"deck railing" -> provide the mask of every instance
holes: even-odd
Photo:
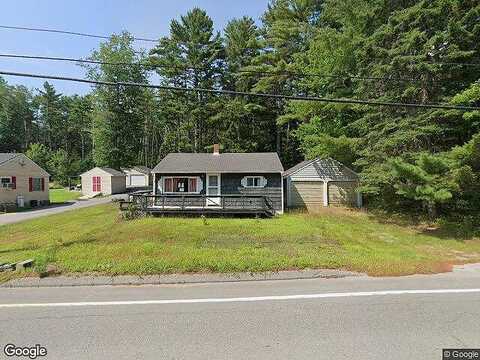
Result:
[[[173,209],[182,210],[191,210],[196,209],[200,210],[233,211],[238,210],[262,211],[274,213],[274,209],[269,198],[263,195],[245,195],[241,194],[235,195],[224,195],[208,196],[204,194],[163,194],[157,195],[141,193],[134,193],[129,195],[129,202],[124,202],[119,206],[123,209],[130,204],[135,204],[141,211],[169,210]]]

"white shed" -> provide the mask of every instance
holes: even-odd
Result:
[[[107,195],[123,193],[126,191],[126,176],[123,172],[106,167],[96,167],[80,175],[82,184],[82,193],[86,196],[93,196],[99,194]]]
[[[122,168],[122,170],[126,176],[126,187],[133,187],[131,188],[140,187],[147,187],[153,184],[151,173],[151,169],[145,166],[136,166],[131,168]]]
[[[318,159],[304,161],[285,171],[283,176],[285,184],[286,193],[285,200],[288,208],[304,208],[311,210],[318,208],[330,206],[337,206],[362,207],[362,196],[357,190],[359,183],[359,177],[355,172],[336,160],[330,158],[324,159],[316,158]]]

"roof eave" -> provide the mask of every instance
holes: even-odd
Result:
[[[283,170],[238,170],[234,171],[216,170],[201,170],[197,171],[187,170],[158,170],[154,169],[151,173],[160,174],[190,174],[195,173],[193,174],[202,173],[217,173],[221,174],[236,173],[274,173],[274,174],[278,173],[283,174]]]

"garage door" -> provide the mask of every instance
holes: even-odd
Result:
[[[290,186],[291,192],[290,202],[292,207],[301,207],[312,208],[323,207],[323,182],[319,181],[292,181]]]
[[[145,186],[145,177],[142,175],[130,175],[130,185],[133,186]]]
[[[329,182],[328,187],[329,204],[333,206],[355,206],[357,201],[356,188],[359,185],[355,182],[344,182],[336,181],[334,182]]]

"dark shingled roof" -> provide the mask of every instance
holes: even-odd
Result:
[[[20,155],[20,153],[0,153],[0,165]]]
[[[219,154],[205,153],[169,153],[152,171],[156,173],[199,173],[210,172],[227,173],[231,172],[244,173],[262,173],[283,172],[283,167],[277,153],[223,153]]]
[[[113,176],[124,176],[126,175],[122,172],[108,167],[101,167],[99,168]]]
[[[358,176],[355,172],[344,165],[338,161],[331,158],[326,158],[324,159],[318,158],[311,160],[307,160],[300,163],[284,172],[283,176],[286,177],[292,175],[303,168],[312,164],[318,174],[319,178],[324,179],[328,179],[340,181],[354,181],[358,180]]]

